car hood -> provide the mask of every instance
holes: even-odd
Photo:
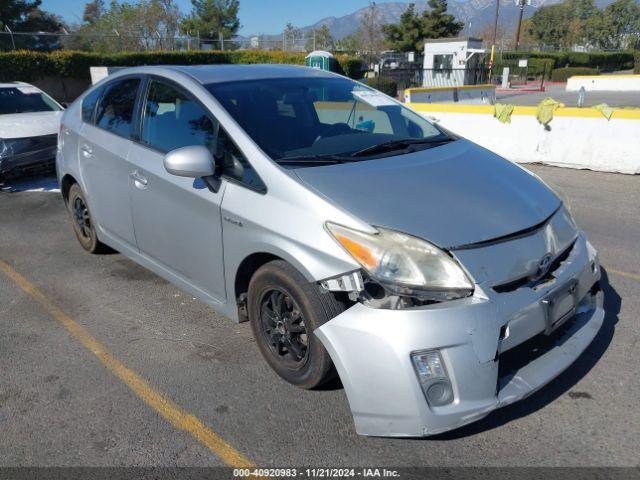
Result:
[[[335,204],[370,224],[400,231],[426,239],[443,248],[449,248],[491,240],[530,228],[546,220],[561,204],[560,199],[534,175],[495,154],[468,141],[462,139],[442,146],[408,154],[353,163],[296,169],[295,173],[306,184]]]
[[[63,111],[53,111],[49,112],[34,112],[14,114],[6,114],[0,115],[0,139],[24,138],[31,137],[54,134],[58,134],[60,121]]]

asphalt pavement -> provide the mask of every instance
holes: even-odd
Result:
[[[75,240],[59,192],[0,192],[0,292],[0,463],[5,466],[217,466],[243,459],[260,466],[637,466],[640,425],[640,248],[640,177],[536,166],[530,169],[562,189],[569,198],[574,216],[599,251],[605,269],[606,321],[594,342],[570,369],[532,397],[495,412],[482,421],[439,437],[423,439],[368,438],[356,435],[345,394],[339,385],[320,391],[303,391],[280,380],[261,359],[248,324],[237,324],[215,313],[207,306],[119,254],[93,256],[85,253]]]

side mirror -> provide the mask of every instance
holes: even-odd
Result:
[[[215,165],[213,156],[207,147],[201,146],[188,146],[173,150],[166,154],[163,161],[164,166],[168,173],[178,176],[194,178],[209,177],[215,175]]]

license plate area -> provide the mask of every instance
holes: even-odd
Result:
[[[542,304],[544,309],[546,325],[545,334],[549,334],[575,315],[578,302],[577,296],[578,292],[578,281],[574,279],[555,289],[542,300]]]

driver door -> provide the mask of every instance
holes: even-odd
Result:
[[[155,268],[186,284],[202,296],[222,303],[226,298],[223,264],[221,205],[226,185],[224,179],[217,193],[210,191],[202,179],[185,178],[169,174],[164,168],[163,161],[165,153],[184,146],[201,145],[212,147],[215,136],[216,122],[207,110],[192,96],[171,81],[150,77],[142,105],[142,116],[140,142],[132,145],[128,159],[133,164],[131,190],[132,213],[136,241],[141,254],[153,262]]]

